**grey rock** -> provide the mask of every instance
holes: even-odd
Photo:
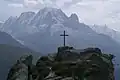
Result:
[[[13,65],[13,66],[10,70],[8,74],[7,80],[31,80],[31,76],[27,76],[31,73],[29,72],[31,67],[29,66],[32,66],[32,55],[24,55],[26,56],[22,56],[19,60],[18,59],[15,65]]]

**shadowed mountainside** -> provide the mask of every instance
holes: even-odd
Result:
[[[39,56],[42,54],[33,51],[27,48],[22,48],[8,45],[2,44],[0,44],[0,65],[1,63],[0,68],[0,79],[2,80],[6,80],[7,76],[6,75],[8,74],[9,68],[14,64],[12,63],[16,63],[15,62],[20,56],[28,54],[33,54],[31,55],[35,56],[36,59],[39,54]]]

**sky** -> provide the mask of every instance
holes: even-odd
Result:
[[[0,0],[0,21],[5,21],[8,17],[13,16],[17,16],[21,14],[22,12],[31,11],[38,11],[42,8],[47,7],[53,7],[62,9],[68,16],[72,13],[76,13],[79,16],[80,22],[84,22],[86,24],[91,25],[95,24],[100,25],[105,25],[105,24],[110,28],[120,31],[120,0]]]

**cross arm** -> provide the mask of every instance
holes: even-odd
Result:
[[[62,36],[70,36],[68,35],[59,35]]]

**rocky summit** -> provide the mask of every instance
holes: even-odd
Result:
[[[114,55],[109,54],[105,54],[98,48],[94,48],[80,49],[76,49],[72,47],[66,46],[64,47],[60,47],[58,48],[58,52],[53,54],[49,54],[46,56],[42,56],[37,60],[36,64],[32,64],[32,55],[24,56],[22,56],[18,61],[17,59],[17,63],[10,69],[7,80],[115,80],[114,77],[114,65],[112,61],[114,57]]]

